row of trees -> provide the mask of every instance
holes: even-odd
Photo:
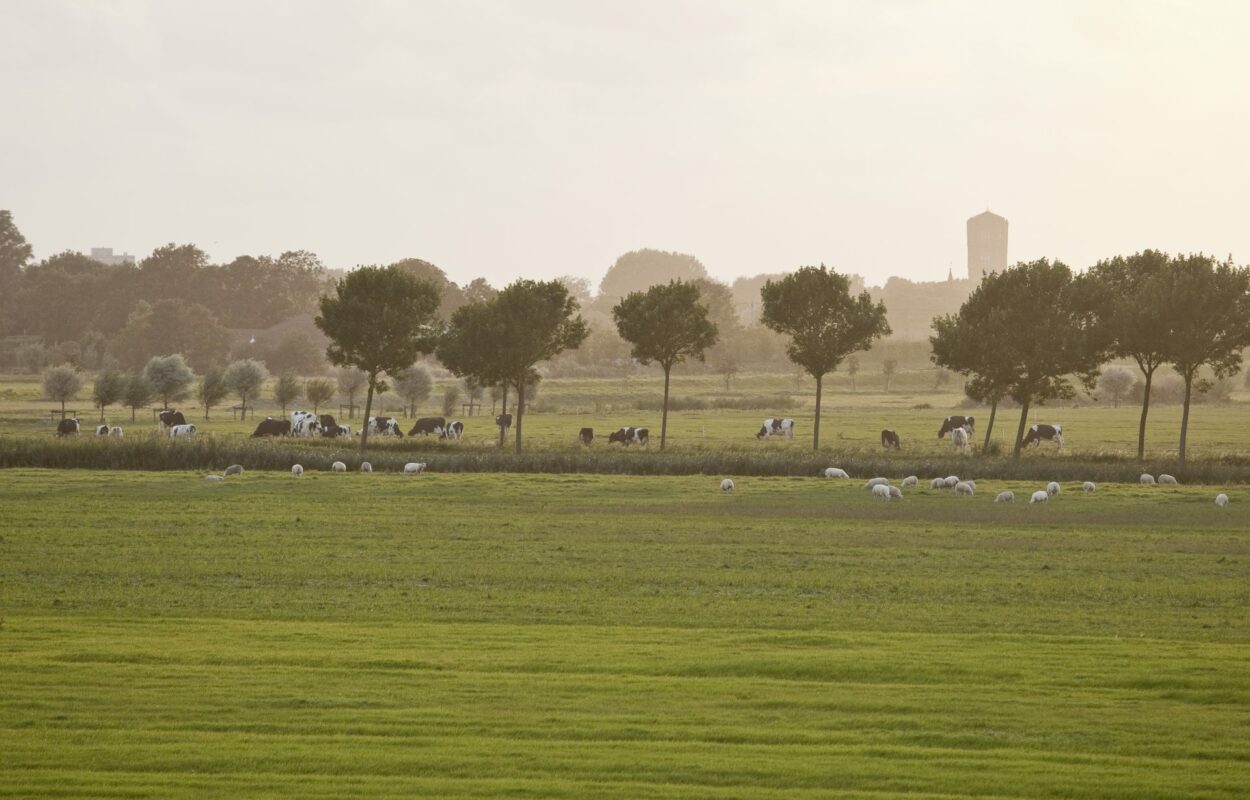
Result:
[[[1143,459],[1152,381],[1159,367],[1170,364],[1184,383],[1184,394],[1178,458],[1185,459],[1189,413],[1194,390],[1206,388],[1199,371],[1206,367],[1217,380],[1233,375],[1241,368],[1242,350],[1250,344],[1250,271],[1203,255],[1174,256],[1151,250],[1105,261],[1077,276],[1063,262],[1043,260],[1025,263],[987,277],[955,314],[935,319],[931,342],[934,362],[968,377],[967,393],[992,407],[985,435],[988,445],[999,401],[1009,396],[1022,407],[1012,454],[1019,458],[1030,406],[1074,396],[1074,381],[1089,388],[1095,385],[1101,365],[1110,357],[1131,358],[1143,374],[1144,388],[1138,436],[1138,459]]]

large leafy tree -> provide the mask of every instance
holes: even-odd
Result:
[[[438,328],[436,317],[440,301],[439,289],[430,281],[418,278],[401,266],[394,265],[385,268],[363,267],[352,271],[336,284],[334,295],[322,296],[316,324],[331,339],[326,355],[333,365],[357,367],[367,375],[365,418],[361,440],[362,451],[367,447],[369,418],[375,392],[387,388],[380,378],[381,373],[396,374],[412,365],[421,354],[431,352],[437,342]]]
[[[52,400],[60,403],[62,417],[64,417],[66,402],[75,398],[83,386],[82,376],[74,367],[67,365],[54,366],[46,371],[43,377],[43,387],[45,396]]]
[[[853,297],[848,278],[823,266],[804,267],[777,280],[768,280],[761,290],[762,323],[771,329],[790,338],[786,351],[791,360],[816,380],[816,404],[813,431],[813,449],[818,449],[821,413],[823,378],[852,353],[869,348],[875,340],[890,333],[884,304],[873,302],[867,291]]]
[[[245,359],[232,362],[225,370],[223,374],[224,384],[240,399],[241,415],[246,418],[248,399],[257,397],[269,375],[263,364],[253,359]]]
[[[151,402],[155,395],[154,389],[142,373],[127,376],[123,398],[124,405],[132,411],[131,422],[135,422],[137,410]]]
[[[718,327],[708,319],[708,306],[701,303],[700,287],[694,283],[675,280],[668,283],[653,286],[644,292],[631,292],[612,309],[619,335],[632,345],[632,356],[643,364],[657,363],[665,371],[661,434],[661,449],[665,448],[671,369],[688,358],[704,360],[706,350],[717,342]]]
[[[98,373],[93,384],[92,397],[94,403],[100,410],[100,423],[105,422],[105,411],[107,407],[119,401],[124,393],[126,384],[125,376],[121,373],[111,369],[105,369]]]
[[[433,388],[433,379],[428,369],[420,364],[415,364],[395,376],[396,390],[400,397],[404,399],[409,408],[409,415],[416,416],[416,406],[430,398]]]
[[[692,281],[709,277],[706,268],[696,257],[687,254],[650,249],[642,249],[621,255],[601,280],[598,297],[607,302],[617,302],[633,291],[644,291],[650,286],[667,283],[673,280]]]
[[[1151,249],[1126,257],[1118,257],[1100,262],[1089,271],[1090,286],[1097,294],[1102,322],[1111,338],[1113,355],[1133,359],[1143,376],[1144,386],[1138,433],[1137,456],[1140,461],[1144,458],[1148,414],[1150,409],[1151,392],[1155,371],[1169,360],[1168,347],[1171,339],[1164,335],[1172,309],[1170,298],[1164,295],[1166,284],[1161,277],[1170,270],[1171,260],[1167,254]]]
[[[152,357],[143,368],[143,376],[156,395],[160,397],[164,408],[171,408],[172,402],[184,399],[188,396],[188,389],[194,378],[192,371],[181,354],[176,354]]]
[[[582,343],[587,335],[587,324],[578,313],[577,302],[560,281],[518,280],[504,289],[492,300],[467,304],[453,312],[448,330],[438,345],[438,358],[447,368],[460,377],[473,377],[484,385],[506,384],[517,390],[515,447],[518,454],[522,449],[522,430],[527,388],[538,380],[536,365]]]
[[[285,419],[287,406],[295,403],[303,394],[303,388],[297,376],[289,371],[280,375],[274,385],[273,393],[275,402],[280,405],[282,415]]]
[[[196,399],[200,407],[204,408],[204,419],[208,420],[210,416],[210,411],[213,406],[217,405],[229,395],[230,388],[225,379],[225,369],[219,366],[213,366],[204,371],[195,393]]]
[[[149,304],[141,302],[112,342],[110,350],[124,366],[137,367],[153,356],[161,353],[178,352],[183,354],[190,365],[200,370],[224,362],[229,353],[232,339],[230,331],[219,324],[212,312],[204,306],[179,299],[168,299]]]
[[[22,276],[22,270],[32,260],[33,250],[14,222],[10,210],[0,210],[0,335],[7,333],[15,317],[14,312],[17,300],[17,288]]]
[[[319,378],[306,381],[304,390],[305,396],[310,405],[312,405],[314,414],[319,413],[319,407],[328,403],[333,399],[336,390],[335,383],[329,379]]]
[[[1192,393],[1201,368],[1208,367],[1217,380],[1236,374],[1242,364],[1242,350],[1250,344],[1250,272],[1229,262],[1219,263],[1209,256],[1194,255],[1175,258],[1170,267],[1158,277],[1158,297],[1168,299],[1169,319],[1165,332],[1169,362],[1183,380],[1185,388],[1178,457],[1183,464],[1186,456],[1187,433]]]

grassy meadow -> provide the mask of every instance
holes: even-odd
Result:
[[[735,494],[722,496],[711,477],[473,474],[423,476],[253,472],[214,485],[194,473],[7,470],[0,486],[0,751],[0,796],[145,797],[941,797],[1232,798],[1250,790],[1250,491],[1232,488],[1230,508],[1216,509],[1211,488],[1104,485],[1088,496],[1071,483],[1048,505],[992,503],[1002,487],[1024,494],[1036,484],[983,481],[972,499],[922,488],[893,504],[874,500],[854,482],[740,477]]]

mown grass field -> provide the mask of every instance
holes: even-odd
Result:
[[[873,500],[854,482],[744,477],[728,497],[707,477],[307,474],[252,473],[215,485],[188,473],[7,470],[0,485],[0,796],[253,797],[1075,797],[1120,798],[1246,797],[1250,782],[1250,491],[1234,488],[1229,509],[1215,508],[1212,488],[1109,486],[1084,496],[1070,484],[1047,506],[993,504],[1003,482],[981,481],[974,499],[922,489],[896,504]]]

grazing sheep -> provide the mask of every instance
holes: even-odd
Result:
[[[332,471],[337,472],[347,472],[347,467],[345,463],[341,461],[334,461],[331,466]]]
[[[1178,482],[1176,478],[1169,474],[1160,474],[1158,477],[1158,483],[1162,485],[1178,485]]]
[[[964,482],[971,486],[975,492],[976,486],[976,484],[975,480],[966,480]]]
[[[901,489],[892,485],[887,487],[889,491],[890,499],[902,499],[903,495]]]
[[[1096,484],[1090,481],[1085,481],[1082,486],[1083,491],[1086,493],[1094,493],[1096,490]]]
[[[942,489],[946,487],[945,479],[941,478],[935,478],[931,483],[931,489]]]
[[[224,477],[243,474],[244,468],[238,464],[233,464],[224,470]]]
[[[952,488],[961,481],[957,476],[951,475],[944,479],[944,485],[948,488]]]
[[[223,476],[213,474],[211,475],[205,475],[204,480],[212,482],[216,482],[224,480]]]
[[[879,485],[889,485],[889,479],[882,477],[875,477],[866,482],[863,488],[867,490],[872,490]]]
[[[918,476],[912,475],[904,478],[901,483],[903,487],[909,487],[916,486],[919,481]]]
[[[1045,491],[1038,490],[1033,493],[1030,500],[1030,504],[1048,502],[1050,495]]]
[[[849,479],[849,474],[845,471],[839,468],[833,467],[829,467],[824,472],[824,477],[827,478]]]
[[[874,484],[871,488],[873,495],[887,501],[890,500],[891,495],[889,486],[885,484]]]
[[[1049,495],[1054,496],[1059,494],[1061,490],[1060,484],[1056,482],[1052,481],[1047,484],[1046,491]]]
[[[727,478],[722,480],[720,484],[720,488],[723,493],[732,493],[734,490],[734,482],[730,479]]]
[[[1015,497],[1014,492],[1009,489],[998,494],[994,501],[997,503],[1003,503],[1014,502]]]
[[[969,482],[961,481],[954,486],[954,492],[959,495],[965,495],[969,496],[974,495],[975,489]]]
[[[404,465],[404,472],[408,474],[420,474],[426,467],[426,463],[422,462],[410,462]]]
[[[360,464],[360,471],[363,473],[372,473],[373,469],[370,462],[365,461]]]
[[[123,428],[119,426],[111,426],[108,431],[108,435],[120,438],[124,436]]]
[[[304,471],[303,467],[297,463],[291,468],[291,472],[293,476],[297,478],[301,477]]]
[[[1215,503],[1218,507],[1223,508],[1227,506],[1229,502],[1229,498],[1227,494],[1221,493],[1215,497]]]
[[[1140,477],[1140,483],[1144,485],[1154,485],[1156,482],[1155,478],[1149,474],[1143,473]]]

